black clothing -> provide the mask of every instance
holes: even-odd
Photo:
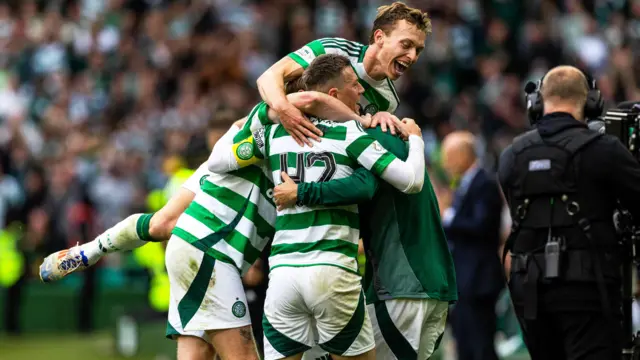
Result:
[[[531,193],[531,186],[546,190],[559,183],[571,183],[575,193],[568,195],[580,205],[579,215],[567,218],[566,203],[548,201],[532,200],[527,205],[531,208],[525,217],[527,225],[512,233],[512,265],[509,289],[533,359],[590,359],[595,357],[580,357],[576,346],[585,342],[597,346],[598,342],[591,338],[591,333],[600,332],[609,338],[602,343],[612,346],[606,351],[619,354],[619,344],[614,340],[621,331],[614,318],[619,318],[621,305],[620,250],[612,217],[618,201],[640,221],[640,165],[618,139],[608,135],[594,136],[585,124],[564,113],[552,113],[542,117],[537,125],[537,132],[519,138],[502,153],[498,170],[501,188],[509,205],[514,223],[520,223],[514,209],[524,201],[519,193]],[[563,148],[566,144],[587,139],[586,145],[577,150],[565,172],[563,179],[533,184],[522,181],[524,172],[534,180],[547,169],[548,161],[523,162],[548,151],[551,164],[557,164],[553,149]],[[554,279],[544,279],[544,249],[552,234],[563,239],[560,276]],[[603,299],[597,283],[597,273],[603,274],[608,300],[608,322],[605,318]],[[566,225],[566,221],[588,219],[590,239],[576,222]],[[516,153],[525,141],[531,138],[538,148],[528,147],[516,160]],[[541,226],[540,218],[555,224],[564,221],[563,225],[550,230]],[[543,352],[550,347],[561,355],[554,357]],[[555,318],[551,331],[544,323]],[[541,342],[554,340],[558,340],[543,346]]]
[[[541,312],[538,319],[531,321],[522,319],[521,323],[525,336],[525,341],[532,359],[557,360],[615,360],[621,358],[621,340],[623,339],[621,329],[612,329],[609,322],[601,312]]]

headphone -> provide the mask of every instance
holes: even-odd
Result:
[[[530,81],[525,86],[525,100],[527,108],[527,114],[531,125],[535,125],[542,116],[544,111],[543,100],[541,92],[543,81],[547,73],[545,73],[541,79],[536,83]],[[597,86],[595,79],[585,72],[580,70],[586,80],[588,91],[586,101],[583,110],[583,112],[585,119],[594,119],[599,116],[601,116],[604,108],[604,100],[600,91]]]

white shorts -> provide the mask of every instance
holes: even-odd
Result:
[[[353,356],[365,353],[375,347],[370,319],[366,311],[360,276],[334,266],[324,266],[304,267],[279,267],[272,270],[269,275],[269,284],[265,301],[263,321],[265,360],[273,360],[280,359],[310,350],[316,344],[329,353],[346,356]]]
[[[196,170],[181,186],[186,189],[194,193],[194,194],[198,192],[202,183],[206,177],[210,176],[211,172],[208,169],[207,162],[202,163]]]
[[[415,359],[419,360],[428,359],[438,346],[445,328],[448,311],[448,302],[431,299],[393,299],[366,305],[370,316],[373,327],[376,346],[376,359],[386,360],[401,359]]]
[[[199,337],[209,341],[205,334],[205,330],[213,330],[235,328],[250,325],[251,321],[247,307],[247,302],[240,275],[235,266],[215,259],[183,240],[172,236],[167,245],[165,261],[170,283],[170,301],[166,336],[173,339],[179,335],[187,335]]]

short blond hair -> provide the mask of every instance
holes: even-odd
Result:
[[[574,103],[581,108],[585,105],[588,96],[589,86],[586,77],[581,71],[574,67],[570,66],[559,66],[549,71],[543,79],[540,91],[544,101],[557,102],[570,102]]]
[[[378,7],[376,16],[370,36],[369,44],[374,44],[374,33],[379,29],[388,35],[393,29],[398,21],[404,20],[411,24],[416,26],[419,30],[423,31],[427,36],[432,32],[431,23],[428,13],[416,8],[411,8],[404,3],[399,1],[391,4]]]

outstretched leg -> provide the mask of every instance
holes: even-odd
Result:
[[[69,274],[78,270],[82,270],[95,264],[105,255],[114,252],[132,250],[142,246],[151,241],[163,241],[168,239],[179,217],[193,200],[195,193],[185,187],[181,187],[165,206],[157,212],[152,214],[134,214],[104,232],[91,242],[53,253],[46,257],[40,267],[40,277],[43,282],[57,281]]]

